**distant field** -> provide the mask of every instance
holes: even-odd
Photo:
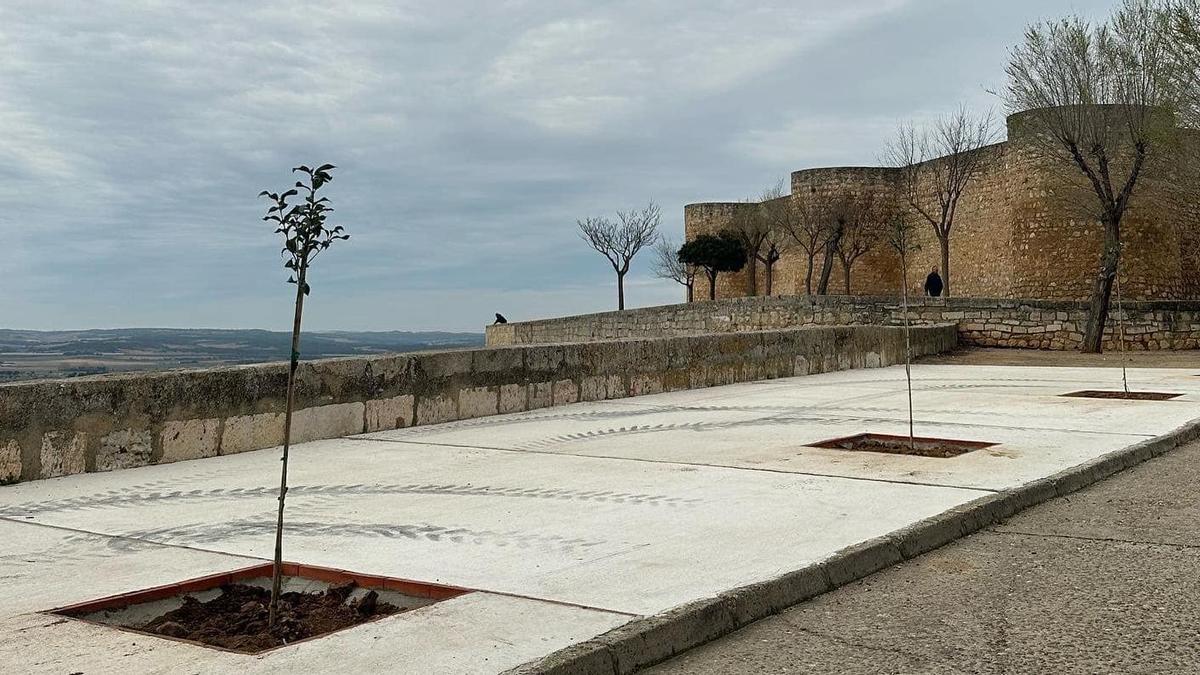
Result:
[[[121,329],[74,331],[32,331],[0,329],[0,382],[80,376],[114,372],[214,366],[287,360],[290,348],[290,333],[258,330],[156,329]],[[470,348],[483,345],[484,335],[477,333],[391,331],[387,332],[316,332],[303,334],[302,355],[306,359],[438,349]]]

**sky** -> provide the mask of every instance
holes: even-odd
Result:
[[[615,279],[609,264],[577,237],[576,219],[659,203],[664,234],[680,241],[685,203],[748,199],[801,167],[874,164],[900,120],[931,120],[962,105],[1001,116],[1005,57],[1030,22],[1073,14],[1103,18],[1116,0],[490,0],[308,2],[304,0],[1,0],[0,22],[0,328],[46,329],[179,327],[290,329],[293,294],[259,191],[288,188],[296,164],[337,164],[327,195],[351,238],[322,254],[313,267],[304,326],[319,330],[480,330],[498,311],[515,320],[616,309]],[[644,251],[626,280],[629,307],[679,302],[683,287],[652,277],[652,252]]]

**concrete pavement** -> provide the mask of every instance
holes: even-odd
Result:
[[[1134,386],[1183,393],[1175,402],[1129,402],[1060,398],[1070,390],[1119,387],[1119,372],[1097,369],[923,365],[915,368],[918,434],[1000,443],[950,460],[810,448],[808,443],[868,431],[899,434],[906,429],[903,368],[852,371],[586,404],[303,444],[293,451],[285,556],[291,561],[472,588],[476,592],[331,636],[250,658],[42,615],[49,608],[245,566],[270,556],[278,452],[271,450],[107,473],[79,475],[0,488],[0,575],[0,670],[20,672],[262,672],[371,670],[387,667],[413,672],[485,673],[505,670],[648,615],[821,563],[842,550],[1007,488],[1018,486],[1170,431],[1200,415],[1200,380],[1189,370],[1138,370]]]
[[[1046,503],[960,541],[797,606],[647,671],[648,675],[779,673],[848,673],[859,674],[936,673],[1200,673],[1200,473],[1200,443],[1193,443],[1072,495]]]

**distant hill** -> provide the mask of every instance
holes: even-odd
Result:
[[[287,360],[290,348],[290,333],[260,330],[170,329],[133,328],[71,331],[33,331],[0,329],[0,382],[127,371],[238,364]],[[483,345],[484,337],[482,333],[428,332],[363,332],[336,331],[332,332],[306,332],[302,339],[302,356],[306,359],[440,349],[470,348]]]

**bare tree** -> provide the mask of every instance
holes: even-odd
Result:
[[[625,309],[624,279],[635,256],[645,247],[653,243],[658,237],[657,229],[661,218],[660,208],[652,202],[646,207],[638,211],[617,212],[615,222],[603,217],[589,218],[577,222],[582,238],[595,250],[600,253],[609,261],[617,276],[619,310]]]
[[[751,297],[758,294],[757,265],[763,258],[763,248],[771,232],[771,226],[760,204],[747,199],[736,206],[727,230],[741,242],[747,256],[748,269],[747,280],[747,292]]]
[[[782,225],[794,216],[795,211],[789,191],[784,190],[784,183],[781,179],[779,183],[763,191],[757,204],[758,218],[763,223],[764,235],[758,251],[755,255],[757,260],[763,264],[765,275],[764,295],[769,296],[773,295],[773,281],[774,267],[790,247],[793,240],[788,228]]]
[[[813,293],[813,274],[816,255],[824,249],[831,233],[829,214],[825,204],[819,199],[814,187],[806,194],[793,194],[790,198],[773,200],[767,203],[771,220],[804,252],[806,258],[805,293],[809,295]]]
[[[1169,38],[1167,45],[1172,61],[1171,74],[1178,99],[1177,113],[1183,125],[1194,130],[1200,128],[1200,0],[1168,0],[1163,7]]]
[[[1091,214],[1104,228],[1104,241],[1089,303],[1089,314],[1081,351],[1100,353],[1121,251],[1121,224],[1151,158],[1168,148],[1174,128],[1173,112],[1177,109],[1167,18],[1151,0],[1128,0],[1106,24],[1094,25],[1078,17],[1034,25],[1027,30],[1023,43],[1010,51],[1006,104],[1012,112],[1030,111],[1023,114],[1036,150],[1051,161],[1073,168],[1091,194]]]
[[[828,292],[834,261],[837,258],[841,240],[844,235],[848,221],[858,217],[856,213],[859,197],[849,190],[842,190],[829,200],[825,212],[828,219],[826,240],[823,249],[823,265],[816,291],[818,295],[826,295]]]
[[[841,262],[844,276],[844,291],[848,296],[851,292],[851,276],[852,268],[859,258],[869,252],[886,239],[888,225],[894,217],[893,210],[888,208],[885,202],[879,199],[874,192],[868,192],[857,199],[845,222],[836,253]]]
[[[991,114],[974,115],[961,107],[954,113],[938,120],[930,127],[919,129],[911,122],[901,124],[895,137],[884,151],[884,162],[900,170],[900,189],[909,206],[932,227],[940,244],[942,277],[946,296],[951,295],[950,240],[960,199],[972,180],[977,176],[983,157],[979,151],[995,139]]]
[[[682,285],[686,288],[687,302],[693,302],[695,281],[698,270],[696,266],[682,262],[679,257],[679,244],[668,237],[664,236],[658,239],[653,248],[656,258],[654,268],[655,275],[659,278],[671,280]]]

